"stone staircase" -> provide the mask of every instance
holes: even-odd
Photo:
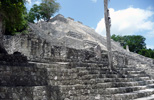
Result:
[[[82,62],[76,61],[72,61],[68,60],[55,60],[48,63],[42,62],[31,62],[24,64],[17,65],[13,64],[11,67],[9,63],[5,63],[0,65],[0,100],[57,100],[154,100],[154,80],[142,70],[136,68],[132,65],[127,65],[120,67],[116,66],[111,72],[106,61],[98,63],[98,61],[94,62],[88,61]]]
[[[145,98],[146,97],[150,98],[149,96],[153,97],[154,89],[152,88],[154,85],[154,80],[148,75],[143,71],[135,68],[135,67],[129,65],[127,66],[121,67],[117,67],[113,70],[111,72],[106,63],[97,64],[95,63],[77,63],[71,64],[68,62],[56,62],[54,63],[49,64],[41,63],[37,63],[37,66],[41,68],[47,68],[48,84],[48,85],[55,86],[59,86],[60,91],[62,95],[63,96],[61,96],[63,100],[133,100],[139,98],[142,100],[141,97]],[[145,100],[149,100],[147,99],[142,99]]]
[[[116,42],[112,41],[113,58],[117,59],[116,66],[114,66],[114,69],[110,70],[107,63],[108,61],[106,52],[102,50],[106,50],[106,39],[97,33],[92,29],[77,22],[75,22],[69,18],[65,18],[61,15],[59,15],[47,22],[41,22],[36,24],[29,23],[29,34],[25,34],[13,36],[4,36],[4,44],[6,49],[9,54],[0,54],[0,100],[154,100],[154,81],[151,75],[146,74],[144,70],[139,69],[135,66],[139,62],[140,64],[148,62],[148,63],[153,64],[153,59],[148,59],[140,55],[134,54],[136,53],[127,52]],[[125,63],[121,64],[126,58],[130,60],[126,63],[133,63],[134,65],[129,65]],[[22,56],[19,52],[24,55],[28,56],[26,57]]]
[[[60,95],[59,88],[55,86],[48,86],[47,79],[47,70],[44,68],[38,68],[35,64],[23,63],[12,63],[1,61],[0,64],[0,100],[60,100],[58,95]]]

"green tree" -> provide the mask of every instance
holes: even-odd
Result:
[[[58,11],[60,7],[59,3],[58,3],[54,0],[45,0],[45,2],[41,3],[40,6],[42,18],[43,19],[46,21],[49,21],[50,17],[53,16],[54,13]]]
[[[40,8],[41,7],[36,4],[34,4],[32,8],[30,10],[28,14],[28,16],[27,20],[30,22],[34,23],[34,21],[36,18],[38,22],[39,19],[40,21],[41,15],[40,11],[41,12]]]
[[[127,44],[128,45],[130,50],[130,51],[138,53],[140,50],[145,49],[146,49],[145,38],[143,36],[137,35],[132,35],[128,36],[130,35],[126,36],[112,35],[111,38],[115,41],[121,42],[120,43],[125,49]]]
[[[25,15],[26,9],[24,5],[25,1],[26,0],[0,0],[0,11],[1,19],[2,19],[1,23],[3,23],[3,31],[2,33],[6,33],[5,32],[4,30],[7,30],[7,32],[12,33],[17,32],[15,31],[19,31],[26,27],[27,23],[25,19]],[[4,28],[5,26],[5,29]]]
[[[130,51],[138,53],[141,49],[145,49],[146,48],[145,39],[143,36],[139,35],[133,35],[131,36],[126,36],[122,37],[124,38],[124,47],[125,49],[127,44],[128,45],[130,50]]]
[[[113,34],[111,37],[111,39],[112,39],[117,42],[119,42],[122,47],[124,44],[124,40],[123,36]]]
[[[56,2],[56,0],[43,0],[41,4],[39,5],[35,5],[37,4],[33,5],[33,6],[30,10],[29,15],[28,13],[29,17],[28,15],[28,21],[34,23],[34,20],[37,19],[37,21],[41,19],[43,19],[45,21],[49,21],[50,17],[53,16],[54,13],[58,11],[60,7],[59,3]]]
[[[140,50],[139,54],[143,55],[144,56],[149,57],[154,59],[154,50],[150,49],[143,49],[141,50]]]
[[[25,1],[26,0],[0,0],[0,47],[2,51],[5,51],[4,48],[2,40],[3,39],[3,35],[5,32],[6,29],[7,31],[7,33],[14,33],[15,31],[19,31],[26,27],[27,24],[25,20],[24,19],[25,16],[24,15],[26,9],[24,5]]]

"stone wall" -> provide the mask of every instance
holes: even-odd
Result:
[[[5,42],[4,40],[5,47],[9,54],[12,54],[17,51],[20,52],[28,57],[29,61],[30,59],[45,58],[50,57],[52,53],[51,51],[52,47],[49,42],[45,42],[47,41],[31,34],[30,35],[26,35],[12,36],[5,36]]]
[[[13,64],[10,62],[0,61],[0,100],[61,100],[59,88],[58,86],[50,86],[50,84],[48,84],[48,73],[46,68],[44,68],[40,67],[34,64],[24,63],[19,62],[17,63],[13,63]]]
[[[116,52],[112,52],[113,56],[112,55],[113,59],[113,65],[115,66],[122,67],[129,64],[128,63],[129,60],[126,55],[122,55],[122,54]]]
[[[115,58],[119,63],[123,63],[125,64],[125,60],[123,59],[128,59],[126,61],[128,64],[132,65],[135,64],[133,65],[141,63],[142,64],[146,64],[152,66],[154,65],[153,62],[154,60],[150,58],[145,57],[141,55],[131,52],[126,53],[126,52],[113,51],[114,60]],[[117,60],[120,60],[122,58],[124,61],[120,61],[120,62]]]
[[[62,44],[62,45],[70,48],[74,48],[83,49],[84,47],[84,42],[81,40],[73,37],[65,36],[59,39],[59,40]]]
[[[63,41],[64,44],[61,46],[56,46],[49,42],[36,36],[29,34],[30,35],[5,36],[5,42],[4,40],[6,50],[7,50],[9,54],[11,54],[17,51],[22,53],[22,54],[27,56],[28,60],[32,61],[43,62],[60,61],[58,60],[69,61],[75,60],[78,61],[91,61],[91,62],[96,60],[98,55],[95,54],[98,54],[94,51],[94,47],[90,49],[78,49],[70,48],[69,45],[73,45],[76,46],[80,45],[81,46],[83,47],[84,46],[83,42],[79,43],[78,41],[74,42],[73,41],[75,40],[72,40],[72,42],[66,38],[61,40],[67,40],[71,42],[66,42],[70,44],[65,44]],[[102,59],[98,60],[101,61],[101,60]],[[74,44],[79,44],[77,45]],[[65,46],[67,45],[67,47]],[[101,54],[100,56],[102,56]]]
[[[37,68],[37,66],[32,64],[23,64],[25,63],[18,65],[11,65],[11,66],[7,63],[8,64],[4,64],[2,65],[1,63],[0,69],[1,73],[0,71],[0,86],[32,86],[47,85],[47,72],[45,68]]]
[[[5,46],[9,54],[11,54],[17,51],[18,51],[27,56],[28,60],[42,62],[61,61],[70,61],[74,60],[79,61],[84,61],[88,60],[92,62],[92,61],[96,60],[98,55],[97,54],[94,49],[95,45],[97,45],[98,44],[93,44],[93,48],[92,46],[91,48],[92,44],[88,45],[86,41],[84,43],[81,41],[79,42],[78,40],[74,42],[73,43],[74,39],[72,37],[72,41],[66,37],[61,39],[62,43],[61,46],[57,45],[57,46],[52,42],[50,42],[38,36],[31,34],[27,35],[23,35],[11,36],[5,36],[4,41]],[[115,64],[119,66],[122,66],[126,64],[134,64],[134,65],[139,63],[153,65],[154,60],[143,56],[141,55],[130,52],[125,52],[115,51],[113,52],[113,56],[114,64]],[[76,46],[78,46],[78,48],[80,48],[85,47],[89,49],[75,49],[69,47],[72,47],[76,48]],[[64,41],[70,41],[68,42],[64,43],[66,42]],[[76,45],[77,44],[79,45]]]
[[[28,61],[27,62],[27,58],[28,57],[24,56],[18,52],[16,52],[13,54],[0,54],[0,65],[1,63],[2,65],[5,61],[7,65],[8,63],[9,65],[9,63],[13,65],[21,63],[27,63]],[[16,53],[18,53],[18,54],[14,54]],[[1,62],[3,62],[2,64]]]
[[[134,67],[134,66],[139,69],[143,71],[144,71],[153,78],[154,78],[154,66],[153,62],[154,60],[150,58],[145,57],[141,55],[129,52],[132,53],[128,55],[128,54],[116,51],[114,51],[113,54],[113,65],[116,67],[120,67],[129,66]]]
[[[23,87],[0,87],[0,99],[3,100],[62,100],[60,96],[59,88],[55,86],[54,87],[50,86],[27,86]]]

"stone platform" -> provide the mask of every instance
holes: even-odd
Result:
[[[0,100],[18,100],[16,99],[25,100],[132,100],[136,99],[139,100],[143,98],[143,100],[150,100],[154,99],[153,96],[154,91],[153,86],[154,88],[154,82],[153,78],[149,75],[145,73],[145,71],[137,68],[133,65],[126,65],[122,67],[116,66],[111,72],[108,66],[107,60],[102,60],[100,63],[96,60],[92,62],[88,59],[83,62],[79,62],[78,60],[71,61],[68,59],[63,59],[59,60],[56,60],[49,63],[38,61],[40,62],[32,61],[26,64],[12,65],[0,65],[0,72],[1,70],[0,77]],[[103,54],[105,58],[105,54]],[[104,58],[102,59],[108,59]]]
[[[29,23],[28,34],[25,34],[13,36],[4,36],[4,45],[8,53],[7,55],[3,54],[0,54],[0,100],[154,100],[154,60],[131,52],[128,52],[121,47],[117,42],[111,41],[113,54],[113,63],[114,67],[111,69],[108,68],[108,60],[106,48],[106,38],[98,34],[94,30],[89,27],[84,25],[80,22],[76,22],[71,18],[65,18],[61,15],[58,15],[47,22],[42,22],[35,24]]]

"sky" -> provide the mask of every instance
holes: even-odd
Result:
[[[108,5],[111,19],[111,36],[112,34],[121,35],[141,35],[145,37],[146,39],[146,44],[147,48],[149,48],[154,49],[154,0],[110,0]],[[95,29],[96,32],[104,36],[106,36],[106,33],[104,19],[104,1],[102,0],[57,0],[58,3],[60,3],[61,7],[59,11],[54,15],[61,14],[66,17],[70,17],[74,19],[75,21],[79,21],[88,26],[94,29]],[[27,0],[30,2],[26,4],[27,9],[29,10],[32,6],[34,4],[40,4],[41,1],[39,0]]]

